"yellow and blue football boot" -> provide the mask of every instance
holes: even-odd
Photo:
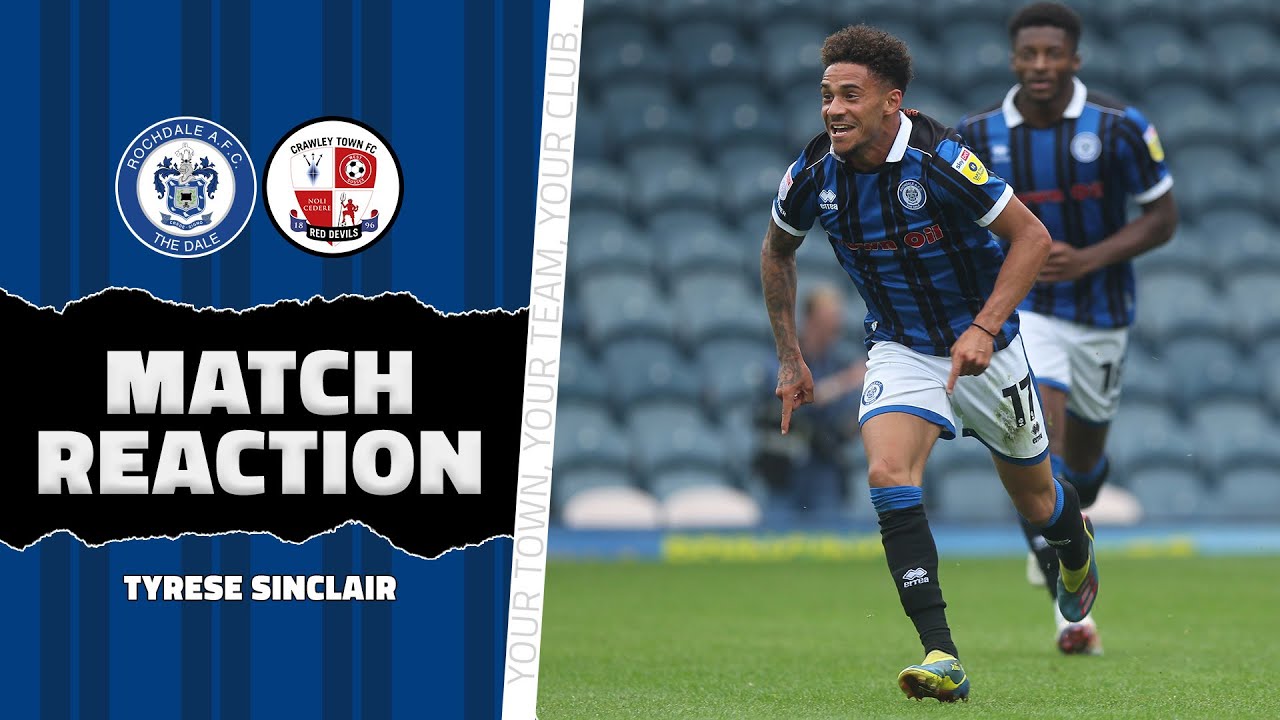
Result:
[[[933,650],[927,655],[922,664],[909,666],[898,675],[898,684],[907,697],[919,700],[926,697],[932,697],[942,702],[954,702],[958,700],[967,700],[970,689],[970,683],[965,672],[957,658],[940,650]]]
[[[1099,585],[1099,576],[1096,558],[1093,524],[1085,515],[1085,528],[1089,542],[1088,566],[1073,572],[1060,565],[1060,574],[1057,584],[1056,596],[1059,609],[1066,620],[1073,623],[1079,623],[1088,615],[1096,599]]]

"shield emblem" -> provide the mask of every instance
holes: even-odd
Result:
[[[205,191],[206,178],[196,176],[190,178],[184,183],[179,183],[176,177],[172,177],[166,180],[168,209],[174,214],[187,219],[199,214],[204,210],[206,200]]]

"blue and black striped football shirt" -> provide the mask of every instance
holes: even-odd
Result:
[[[867,306],[866,347],[889,339],[926,354],[947,356],[957,337],[966,330],[991,294],[1005,254],[999,243],[985,227],[1001,213],[1013,194],[1003,179],[988,172],[976,153],[964,146],[956,132],[911,109],[900,113],[901,126],[885,163],[873,173],[858,173],[832,152],[827,134],[817,135],[785,173],[773,204],[773,220],[782,230],[803,237],[816,220],[820,222],[841,265],[850,276]],[[996,349],[1005,347],[1018,332],[1018,318],[1014,312],[997,334]]]
[[[1011,89],[1001,104],[967,116],[958,125],[964,140],[991,163],[992,171],[1007,179],[1023,202],[1041,219],[1053,238],[1080,248],[1099,243],[1127,223],[1127,198],[1144,205],[1164,195],[1173,184],[1155,128],[1136,108],[1090,91],[1076,78],[1074,92],[1061,121],[1048,128],[1028,128],[1013,102],[1020,85]],[[1036,284],[1019,308],[1094,327],[1113,328],[1132,325],[1135,309],[1133,265],[1128,261],[1111,265],[1074,281]]]

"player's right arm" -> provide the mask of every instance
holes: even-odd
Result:
[[[784,435],[788,432],[792,410],[814,400],[814,380],[801,355],[796,328],[795,314],[797,279],[796,250],[804,238],[782,230],[771,218],[761,251],[761,276],[764,298],[775,340],[779,362],[778,378],[775,393],[783,403],[781,430]]]
[[[784,435],[788,432],[792,410],[814,400],[814,381],[800,351],[795,316],[797,279],[796,252],[816,215],[815,196],[812,178],[802,170],[806,156],[802,155],[785,173],[774,201],[772,216],[761,248],[761,279],[764,298],[774,336],[779,362],[778,378],[775,393],[783,403],[781,430]]]
[[[787,358],[796,358],[800,356],[795,316],[797,281],[797,267],[795,253],[804,238],[782,230],[771,218],[761,250],[761,278],[764,297],[777,348],[779,360],[785,362]]]

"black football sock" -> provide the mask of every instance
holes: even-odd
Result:
[[[938,576],[938,555],[921,500],[920,487],[872,488],[872,498],[878,512],[883,544],[887,562],[905,612],[915,625],[925,652],[940,650],[958,658],[959,654],[952,639],[945,615],[946,604],[943,599]]]
[[[1060,482],[1054,478],[1056,496],[1055,509],[1048,522],[1039,531],[1045,539],[1056,551],[1064,566],[1071,571],[1084,567],[1088,561],[1089,543],[1080,509],[1079,497],[1074,487],[1068,482]]]
[[[1028,545],[1043,573],[1045,578],[1045,585],[1051,598],[1056,598],[1056,588],[1059,572],[1058,554],[1054,548],[1048,544],[1039,531],[1024,520],[1019,523],[1027,541]]]
[[[1095,502],[1102,486],[1108,477],[1110,468],[1108,458],[1104,455],[1098,461],[1094,467],[1087,472],[1079,473],[1064,465],[1062,476],[1076,488],[1082,508],[1088,508]]]

